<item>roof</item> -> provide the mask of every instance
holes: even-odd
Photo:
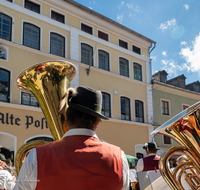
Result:
[[[129,32],[136,35],[137,36],[152,43],[156,43],[155,44],[157,43],[153,40],[151,40],[151,39],[144,36],[138,33],[133,30],[129,29],[131,28],[126,27],[111,19],[110,19],[107,17],[88,8],[72,0],[63,0],[83,10],[85,10],[85,11],[95,15],[96,16],[111,23],[112,24],[116,25],[116,26],[128,31]]]
[[[168,82],[178,78],[182,78],[186,79],[186,78],[183,74],[181,75],[180,75],[167,81]]]
[[[160,71],[159,71],[153,74],[152,77],[160,73],[163,73],[167,75],[169,74],[164,70]]]

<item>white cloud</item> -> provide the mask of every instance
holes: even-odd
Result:
[[[173,19],[168,21],[167,21],[163,23],[162,22],[159,28],[162,30],[165,30],[169,28],[175,27],[177,25],[176,20],[177,19]]]
[[[130,9],[136,12],[139,12],[139,6],[136,6],[135,9],[132,3],[129,4],[127,4],[128,9]]]
[[[123,16],[124,18],[123,14],[117,16],[117,21],[121,24],[123,20]]]
[[[188,10],[189,9],[189,5],[188,4],[184,4],[185,9]]]
[[[172,59],[170,60],[161,60],[161,64],[163,65],[161,69],[161,70],[165,70],[169,75],[170,76],[177,76],[177,71],[179,70],[183,70],[181,66],[180,66]]]
[[[157,60],[157,56],[151,56],[151,60],[152,58],[155,62]]]
[[[127,4],[127,6],[129,9],[133,9],[133,4],[131,3],[129,4]]]
[[[163,56],[167,56],[167,51],[163,51],[162,54]]]
[[[118,9],[121,9],[124,5],[124,1],[120,1],[122,2],[118,5]]]
[[[184,64],[186,69],[189,71],[196,72],[198,72],[200,76],[200,52],[199,54],[200,50],[200,32],[199,35],[196,36],[194,41],[192,42],[192,46],[188,47],[182,48],[179,54],[185,59],[186,63]]]
[[[182,40],[180,44],[183,46],[187,45],[187,42],[183,41]]]

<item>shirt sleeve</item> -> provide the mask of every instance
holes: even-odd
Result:
[[[142,158],[138,160],[136,168],[137,172],[139,172],[143,171],[144,167],[143,160]]]
[[[26,158],[20,170],[17,180],[16,184],[13,190],[35,190],[37,183],[37,157],[36,148],[35,148],[33,149],[32,149]]]
[[[129,190],[129,167],[127,159],[125,153],[122,151],[121,150],[122,156],[122,163],[123,167],[122,165],[123,169],[123,172],[122,170],[123,176],[123,186],[122,190]]]

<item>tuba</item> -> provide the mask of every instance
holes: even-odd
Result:
[[[76,67],[72,63],[65,61],[47,61],[32,66],[27,69],[19,74],[16,82],[19,89],[24,92],[33,94],[37,100],[44,115],[48,124],[48,126],[53,137],[54,141],[60,140],[67,130],[67,126],[65,122],[65,112],[67,108],[66,104],[64,112],[60,114],[58,111],[59,103],[66,91],[69,86],[69,82],[73,80],[76,74]],[[48,142],[40,140],[27,143],[20,147],[16,154],[15,159],[15,165],[17,176],[24,161],[26,156],[31,149],[39,145],[45,144]]]
[[[181,145],[174,146],[170,148],[162,154],[159,162],[159,166],[161,174],[170,187],[171,189],[178,190],[184,190],[184,186],[180,176],[184,176],[185,182],[189,185],[192,190],[200,189],[200,102],[198,102],[186,109],[169,120],[152,132],[152,135],[158,134],[162,134],[168,136],[176,141]],[[188,161],[182,163],[174,168],[173,170],[168,168],[168,161],[173,155],[178,153],[182,153],[180,154],[187,156]]]

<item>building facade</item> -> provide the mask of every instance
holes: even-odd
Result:
[[[70,84],[71,87],[82,85],[94,88],[101,91],[103,95],[102,113],[111,119],[110,120],[101,122],[97,132],[99,138],[121,147],[126,154],[137,155],[144,154],[142,147],[144,143],[152,140],[151,132],[153,131],[153,103],[151,77],[151,61],[149,56],[150,52],[154,49],[156,42],[98,13],[71,0],[2,0],[0,3],[0,75],[0,145],[4,154],[8,157],[14,158],[17,150],[26,142],[36,139],[52,140],[51,134],[43,114],[34,96],[20,91],[16,85],[16,80],[20,72],[33,65],[44,61],[59,60],[69,61],[75,65],[77,69],[77,74],[74,80]]]
[[[197,102],[200,101],[199,85],[199,81],[194,82],[186,85],[185,82],[186,77],[183,75],[178,76],[169,80],[167,80],[167,72],[164,70],[156,73],[152,76],[153,84],[153,90],[154,112],[154,124],[155,128],[157,128],[164,123],[185,109]],[[164,135],[159,134],[155,134],[154,138],[157,144],[160,149],[158,152],[159,156],[160,155],[170,147],[173,146],[178,145],[176,141]],[[173,165],[175,165],[177,156],[175,155],[172,159]]]

